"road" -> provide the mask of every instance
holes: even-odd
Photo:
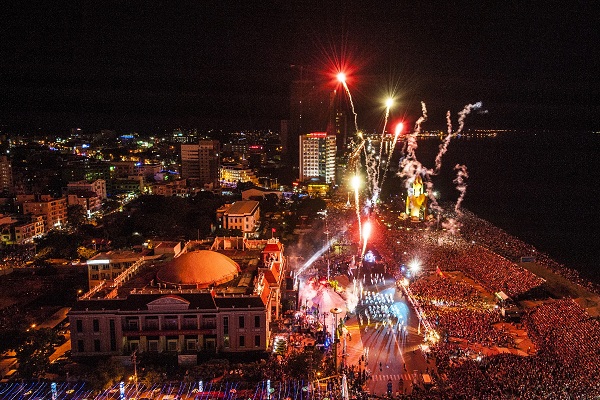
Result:
[[[392,393],[411,393],[413,389],[413,381],[416,374],[420,375],[435,369],[433,361],[427,362],[421,349],[423,338],[419,331],[418,318],[403,297],[402,292],[396,288],[394,279],[388,275],[383,275],[384,281],[374,285],[365,285],[363,289],[378,294],[378,299],[387,299],[387,303],[377,302],[369,304],[360,303],[352,317],[345,323],[350,336],[342,339],[338,355],[343,355],[344,344],[346,348],[346,365],[356,365],[360,372],[365,369],[371,375],[371,379],[366,383],[370,394],[383,395],[387,393],[388,383],[392,383]],[[374,304],[379,310],[386,309],[395,310],[398,320],[407,321],[405,331],[401,325],[385,326],[382,322],[386,317],[379,318],[372,312]],[[374,316],[370,321],[365,317],[365,313],[369,308]],[[367,273],[364,281],[370,281],[371,274]],[[424,389],[420,383],[418,389]]]

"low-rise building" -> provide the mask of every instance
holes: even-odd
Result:
[[[67,221],[67,197],[53,198],[49,195],[43,195],[38,198],[31,200],[26,200],[22,205],[24,215],[31,214],[37,216],[42,216],[44,221],[44,231],[47,232],[53,229],[63,227]]]
[[[169,197],[174,196],[180,196],[184,197],[189,195],[190,191],[186,184],[186,180],[182,179],[166,182],[158,182],[153,184],[149,187],[151,194],[156,195]]]
[[[84,210],[86,214],[88,216],[100,210],[102,206],[102,203],[100,198],[96,192],[84,190],[77,190],[70,192],[67,196],[67,201],[69,206],[74,205],[80,205]]]
[[[143,254],[138,252],[123,250],[118,250],[116,251],[100,252],[93,257],[87,260],[88,280],[89,288],[91,289],[105,281],[111,282],[124,271],[135,263],[143,259]]]
[[[220,174],[221,186],[226,187],[234,187],[240,182],[250,182],[256,185],[259,183],[254,171],[250,168],[241,164],[222,164]]]
[[[244,201],[238,201],[231,204],[227,204],[223,207],[217,210],[217,216],[221,223],[222,229],[234,230],[238,230],[247,235],[256,231],[260,224],[260,211],[259,202],[251,200],[246,200]]]
[[[44,232],[44,221],[42,216],[29,215],[27,216],[21,216],[14,219],[12,217],[0,215],[0,223],[1,241],[5,244],[16,244],[20,245],[34,242],[34,238],[43,236]]]
[[[67,185],[67,189],[69,192],[73,192],[88,191],[95,192],[101,200],[106,199],[107,197],[106,181],[102,179],[97,179],[90,182],[84,180],[80,181],[70,182]]]

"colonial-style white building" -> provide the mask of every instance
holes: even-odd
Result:
[[[276,239],[251,241],[241,238],[217,238],[210,250],[196,250],[202,244],[190,241],[178,257],[166,262],[155,261],[142,268],[129,280],[100,291],[83,295],[69,312],[73,357],[94,356],[129,356],[135,349],[139,352],[170,352],[178,354],[180,362],[195,362],[199,354],[205,352],[263,352],[270,346],[270,321],[279,317],[282,281],[284,277],[285,263],[282,244]]]

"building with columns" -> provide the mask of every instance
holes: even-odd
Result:
[[[100,285],[80,298],[69,312],[72,352],[73,357],[102,356],[120,356],[127,359],[132,352],[177,353],[180,363],[194,363],[202,353],[214,353],[265,352],[271,345],[270,322],[280,315],[281,288],[286,264],[282,245],[277,239],[261,240],[248,240],[240,237],[216,238],[209,250],[200,242],[192,241],[174,258],[157,257],[135,266],[135,272],[123,271],[123,275],[112,282]]]

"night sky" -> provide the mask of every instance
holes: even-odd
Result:
[[[332,77],[339,65],[349,72],[348,84],[356,105],[360,128],[376,129],[383,116],[382,100],[393,91],[399,104],[391,113],[413,119],[419,116],[421,100],[427,103],[430,119],[426,128],[443,128],[447,109],[455,115],[465,104],[482,101],[489,113],[470,117],[470,128],[571,129],[598,130],[600,110],[600,31],[593,1],[566,2],[560,7],[547,2],[484,2],[318,1],[314,0],[200,1],[183,2],[135,1],[40,3],[36,9],[18,2],[3,6],[0,47],[0,122],[3,130],[65,131],[72,127],[145,131],[176,128],[279,128],[279,120],[288,118],[290,83],[301,76],[335,87]]]

